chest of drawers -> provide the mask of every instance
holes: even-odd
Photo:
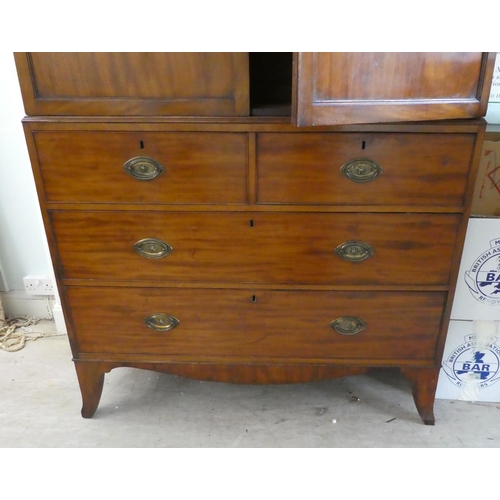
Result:
[[[469,118],[447,122],[349,123],[342,108],[342,125],[293,126],[282,102],[251,115],[252,103],[244,95],[260,96],[267,77],[258,75],[259,57],[236,54],[170,56],[122,55],[112,60],[128,75],[135,64],[146,70],[153,63],[163,65],[160,71],[148,70],[153,82],[141,88],[141,80],[127,86],[109,71],[109,62],[88,55],[20,54],[16,56],[27,112],[36,115],[23,120],[83,400],[82,416],[91,417],[98,407],[105,373],[123,365],[208,380],[245,383],[280,383],[303,382],[361,373],[372,367],[397,367],[412,381],[414,401],[425,424],[434,424],[434,395],[484,127],[478,108],[469,115],[452,116],[461,105],[454,102],[447,118]],[[480,95],[492,65],[482,56],[469,64],[478,68],[475,95]],[[182,63],[204,77],[193,87]],[[75,84],[74,73],[86,68],[91,77]],[[438,95],[438,117],[444,115],[442,94]],[[284,56],[275,56],[282,67],[289,68]],[[291,96],[292,114],[301,106]],[[394,112],[380,121],[398,121]],[[298,75],[309,63],[305,54]],[[220,80],[209,77],[217,70]]]

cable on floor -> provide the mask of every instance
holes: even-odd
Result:
[[[24,348],[25,342],[31,340],[33,341],[43,337],[54,336],[54,333],[36,332],[26,331],[25,328],[38,323],[39,319],[27,316],[16,316],[5,319],[5,326],[0,328],[0,348],[9,352],[15,352]]]

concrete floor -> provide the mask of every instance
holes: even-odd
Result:
[[[457,401],[435,400],[436,426],[423,426],[415,409],[408,382],[397,373],[380,371],[367,375],[307,384],[271,386],[247,386],[195,381],[170,375],[125,368],[116,369],[107,374],[100,405],[93,419],[84,419],[80,417],[81,402],[79,389],[66,336],[53,336],[26,343],[23,350],[13,353],[0,351],[0,448],[336,448],[495,448],[500,446],[500,403],[474,403]],[[34,326],[33,330],[53,331],[53,323],[46,321]]]

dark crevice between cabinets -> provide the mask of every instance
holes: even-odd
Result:
[[[249,53],[250,89],[250,110],[252,116],[291,116],[292,84],[292,52],[265,52],[263,53]]]

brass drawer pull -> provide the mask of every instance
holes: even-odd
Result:
[[[352,316],[343,316],[333,320],[330,324],[330,326],[339,333],[343,335],[353,335],[358,333],[365,329],[367,325],[361,318]]]
[[[134,251],[143,257],[150,259],[159,259],[164,257],[170,254],[173,250],[171,246],[165,242],[161,240],[153,238],[146,238],[137,242],[134,246]]]
[[[157,331],[163,332],[171,330],[177,326],[181,322],[176,318],[168,314],[164,313],[155,313],[150,315],[144,319],[144,323],[150,328]]]
[[[347,261],[354,262],[360,262],[369,258],[374,254],[374,248],[366,242],[352,240],[343,243],[336,247],[334,251],[338,256]]]
[[[362,183],[371,181],[380,175],[383,170],[381,166],[372,160],[367,158],[359,158],[348,161],[340,168],[341,173],[353,182]]]
[[[164,173],[165,167],[157,161],[151,158],[143,156],[139,156],[128,160],[123,166],[124,170],[130,175],[136,179],[143,181],[146,181],[154,179]]]

